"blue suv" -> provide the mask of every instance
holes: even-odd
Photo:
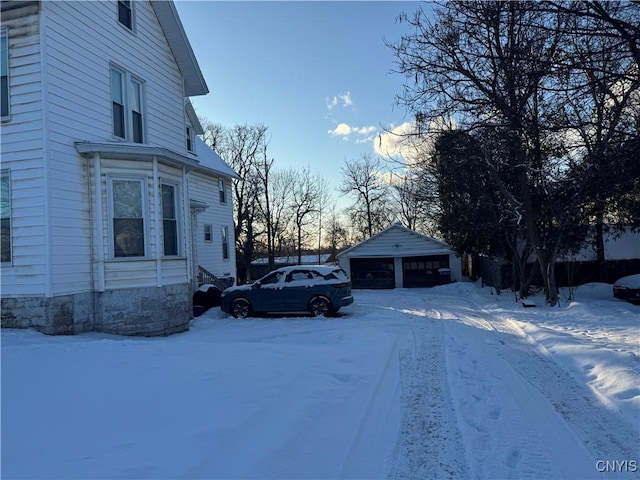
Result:
[[[342,307],[353,303],[353,297],[351,293],[351,283],[346,273],[339,267],[323,265],[308,266],[290,266],[277,269],[251,284],[231,287],[223,291],[221,301],[221,309],[237,318],[242,318],[259,313],[302,313],[314,316],[326,316],[333,315]]]

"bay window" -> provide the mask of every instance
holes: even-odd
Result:
[[[113,245],[113,254],[115,258],[128,257],[145,257],[145,205],[146,191],[143,179],[112,179],[110,184]]]
[[[176,187],[172,185],[162,184],[161,189],[163,228],[163,254],[166,256],[174,256],[178,255],[178,230],[176,196]]]

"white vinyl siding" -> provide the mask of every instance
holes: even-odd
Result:
[[[190,198],[209,206],[205,210],[196,214],[198,234],[195,236],[197,244],[197,264],[219,277],[230,276],[236,277],[235,256],[235,240],[233,236],[233,212],[232,201],[224,205],[219,205],[218,190],[218,176],[198,171],[193,171],[189,174]],[[228,233],[228,259],[223,259],[223,249],[221,241],[221,230],[222,226],[229,226]],[[212,241],[206,241],[203,228],[209,224],[212,228]],[[225,183],[230,184],[230,178]]]
[[[87,290],[97,277],[91,270],[91,233],[92,229],[89,188],[95,189],[93,174],[88,174],[88,166],[94,161],[79,158],[73,143],[79,141],[112,141],[112,109],[110,83],[110,68],[116,67],[142,83],[143,129],[144,143],[186,153],[184,138],[184,102],[182,78],[151,5],[146,1],[134,2],[134,35],[117,23],[115,16],[115,1],[104,2],[41,2],[42,15],[46,18],[47,75],[50,160],[50,189],[54,197],[50,204],[54,237],[51,244],[54,293],[70,293]],[[148,182],[145,186],[148,195],[152,194],[151,163],[122,160],[103,162],[103,174],[119,175],[123,173],[146,177]],[[157,285],[156,260],[151,260],[151,269],[146,269],[146,260],[114,259],[115,263],[125,264],[121,269],[128,271],[131,279],[138,279],[138,285]],[[161,248],[155,245],[155,222],[148,221],[145,258],[154,259]],[[106,262],[112,257],[108,215],[105,210],[103,228]],[[135,282],[128,280],[119,287],[118,281],[108,276],[112,269],[105,267],[105,285],[109,288],[125,288]],[[155,219],[156,212],[151,202],[147,202],[147,220]],[[106,182],[103,187],[103,208],[108,209]],[[131,88],[130,80],[126,82],[125,92]],[[69,251],[64,245],[74,245],[73,251]],[[143,272],[149,278],[139,279]],[[175,272],[169,275],[175,281]]]
[[[2,169],[10,171],[11,189],[11,263],[0,268],[2,296],[24,295],[29,296],[44,295],[47,291],[47,269],[48,259],[46,251],[45,208],[45,164],[43,160],[43,128],[41,67],[38,4],[2,13],[2,25],[7,31],[8,80],[10,93],[10,121],[3,123],[1,129],[2,156],[1,161]]]
[[[102,161],[102,185],[95,185],[94,159],[79,157],[74,142],[105,142],[114,140],[113,131],[110,67],[116,66],[141,84],[142,130],[144,143],[186,154],[184,94],[182,77],[151,4],[146,1],[132,2],[134,35],[117,22],[115,2],[40,2],[3,13],[2,24],[8,31],[8,57],[11,119],[2,125],[2,167],[11,170],[12,260],[10,268],[2,268],[2,295],[61,295],[89,291],[96,279],[92,244],[104,243],[105,285],[120,289],[117,279],[109,277],[109,272],[128,278],[138,278],[141,271],[146,275],[141,284],[158,285],[157,258],[162,247],[156,244],[156,211],[153,202],[148,202],[145,260],[112,258],[106,175],[133,175],[145,178],[146,195],[153,195],[151,163],[119,159]],[[166,266],[164,258],[161,262],[162,282],[183,282],[187,279],[185,261],[173,258]],[[101,195],[103,239],[98,239],[92,209],[97,192]],[[182,185],[182,171],[169,173]],[[127,279],[122,287],[135,283]],[[210,191],[217,195],[215,183]],[[117,273],[111,266],[118,263]]]

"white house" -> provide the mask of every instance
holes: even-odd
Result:
[[[409,229],[397,222],[385,230],[342,252],[337,255],[340,265],[349,274],[354,288],[399,288],[428,287],[452,281],[462,281],[461,260],[447,244]]]
[[[201,254],[207,269],[215,274],[235,276],[233,225],[230,184],[235,173],[219,160],[217,166],[200,159],[209,158],[209,151],[195,136],[202,131],[188,97],[208,94],[208,89],[172,1],[115,1],[86,2],[70,1],[1,1],[2,112],[1,267],[2,327],[33,327],[50,334],[71,333],[93,330],[124,334],[161,335],[187,330],[192,313],[191,301],[200,262],[195,253]]]

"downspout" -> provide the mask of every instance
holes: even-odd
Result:
[[[184,166],[182,169],[183,184],[182,193],[183,198],[182,205],[182,220],[184,227],[184,236],[183,234],[184,249],[186,258],[187,278],[189,282],[197,284],[197,278],[194,282],[195,275],[194,266],[195,260],[193,257],[192,241],[193,243],[193,233],[191,229],[192,224],[191,219],[191,212],[189,194],[189,174]]]
[[[96,251],[97,283],[96,290],[99,292],[105,292],[105,286],[104,241],[103,212],[102,189],[101,159],[99,153],[94,153],[93,157],[94,165],[95,216],[96,228]]]
[[[153,180],[155,213],[154,217],[155,227],[155,242],[156,246],[155,250],[156,264],[156,283],[157,287],[162,287],[162,269],[161,222],[162,222],[161,215],[160,188],[159,180],[158,161],[157,157],[153,156]]]
[[[53,286],[52,247],[51,242],[53,241],[51,219],[52,214],[51,205],[51,174],[49,156],[49,144],[50,140],[48,98],[48,88],[47,51],[46,32],[47,28],[46,21],[46,8],[43,1],[40,6],[41,10],[40,21],[40,39],[39,46],[40,50],[42,119],[43,124],[42,137],[43,177],[43,193],[44,197],[43,220],[43,224],[45,240],[44,244],[45,280],[45,297],[49,298],[53,296]]]

